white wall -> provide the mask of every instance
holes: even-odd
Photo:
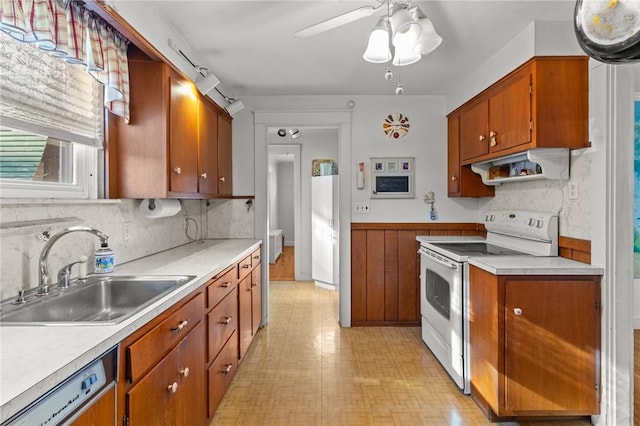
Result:
[[[285,245],[291,246],[294,245],[294,205],[293,186],[294,188],[293,162],[279,162],[277,166],[278,171],[277,176],[278,195],[277,204],[278,228],[284,230],[285,241]]]
[[[380,96],[253,97],[243,98],[246,108],[234,118],[234,194],[254,194],[254,171],[244,169],[239,177],[235,172],[238,164],[247,164],[248,154],[253,152],[253,111],[313,111],[344,110],[349,99],[354,100],[356,104],[352,111],[352,133],[351,166],[354,172],[358,161],[369,161],[369,157],[386,156],[415,156],[416,182],[416,198],[396,200],[370,200],[369,175],[364,190],[356,190],[355,177],[351,183],[352,203],[369,200],[371,213],[367,215],[352,215],[352,222],[423,222],[429,220],[428,206],[423,201],[423,195],[428,191],[435,192],[439,222],[474,222],[478,220],[479,200],[447,198],[446,175],[446,123],[444,97],[428,96]],[[409,134],[398,140],[392,140],[383,133],[382,124],[387,114],[399,112],[409,117],[411,126]]]

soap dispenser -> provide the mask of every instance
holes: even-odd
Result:
[[[100,248],[95,252],[94,257],[94,273],[108,273],[113,272],[115,262],[115,258],[113,250],[108,247],[108,243],[102,242]]]

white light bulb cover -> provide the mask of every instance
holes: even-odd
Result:
[[[394,57],[392,63],[395,66],[404,66],[412,64],[420,60],[422,55],[414,49],[412,45],[405,48],[403,47],[396,47]]]
[[[211,90],[217,86],[221,82],[216,75],[210,72],[205,76],[196,82],[196,85],[201,94],[205,95]]]
[[[363,55],[363,59],[372,63],[384,63],[389,61],[392,58],[389,46],[389,26],[387,17],[383,16],[379,20],[371,32],[369,38],[367,48]]]
[[[427,55],[433,51],[441,44],[443,40],[441,36],[436,32],[432,22],[429,18],[423,18],[418,21],[422,29],[422,34],[415,47],[415,52],[423,55]]]
[[[392,39],[393,45],[396,47],[408,48],[413,46],[417,41],[421,34],[421,27],[411,12],[404,8],[399,8],[397,4],[390,19],[390,22],[393,36]]]

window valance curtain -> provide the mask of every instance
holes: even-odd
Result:
[[[127,54],[128,40],[103,20],[86,9],[81,1],[75,0],[0,0],[0,30],[21,41],[35,44],[40,48],[71,63],[82,64],[92,76],[104,86],[104,103],[109,110],[129,121],[129,87]]]

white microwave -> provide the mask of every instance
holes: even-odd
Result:
[[[377,157],[371,159],[371,198],[414,198],[414,157],[389,157],[385,158]]]

